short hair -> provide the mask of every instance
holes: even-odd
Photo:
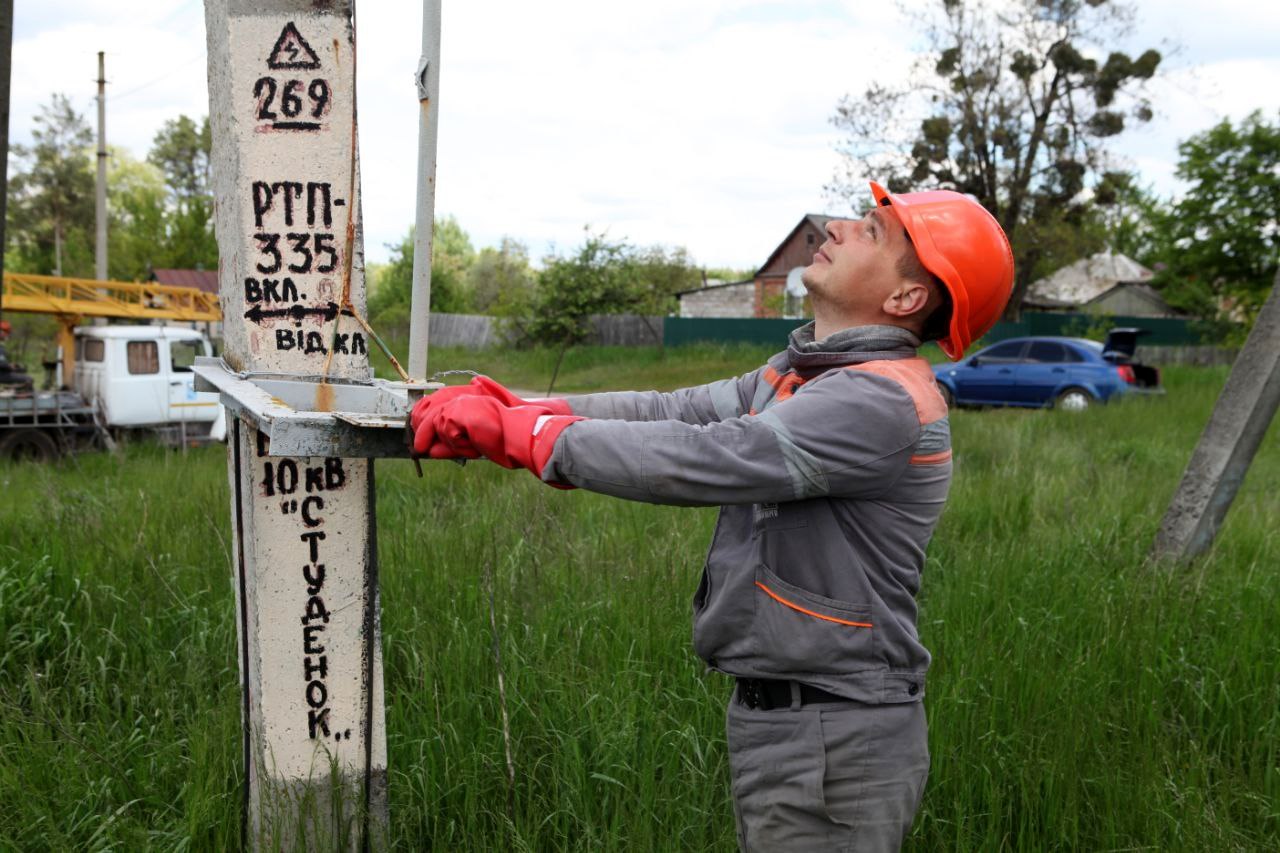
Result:
[[[922,341],[940,340],[949,336],[952,313],[952,302],[949,291],[940,278],[925,267],[919,258],[909,233],[904,230],[907,246],[898,259],[896,269],[899,275],[906,280],[928,285],[938,294],[939,302],[924,320],[920,336]]]

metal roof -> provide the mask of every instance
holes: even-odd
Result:
[[[208,293],[218,294],[219,290],[218,272],[213,270],[177,269],[153,269],[153,279],[157,282],[162,284],[195,288]]]
[[[1033,304],[1063,307],[1083,305],[1096,299],[1122,283],[1140,283],[1152,279],[1154,272],[1122,254],[1105,251],[1077,261],[1029,285],[1025,302]]]

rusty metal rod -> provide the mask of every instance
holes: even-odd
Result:
[[[408,382],[413,381],[400,364],[389,348],[363,317],[362,318],[349,301],[344,307],[343,312],[353,317],[374,342],[398,373],[403,381]]]

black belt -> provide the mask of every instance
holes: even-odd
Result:
[[[788,680],[737,678],[736,698],[742,704],[750,709],[771,710],[777,708],[789,708],[792,703],[792,681]],[[853,700],[804,683],[798,683],[801,705],[816,703],[849,702]]]

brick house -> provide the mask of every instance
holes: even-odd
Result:
[[[809,314],[807,300],[796,285],[788,295],[787,288],[788,275],[798,277],[799,271],[811,263],[813,255],[826,238],[825,225],[835,217],[807,213],[772,252],[753,278],[742,282],[718,283],[694,290],[678,293],[681,317],[797,317]]]
[[[809,265],[815,252],[826,238],[825,225],[836,217],[807,213],[776,248],[755,275],[754,317],[801,316],[807,312],[807,298],[794,295],[788,296],[786,286],[789,275]]]

